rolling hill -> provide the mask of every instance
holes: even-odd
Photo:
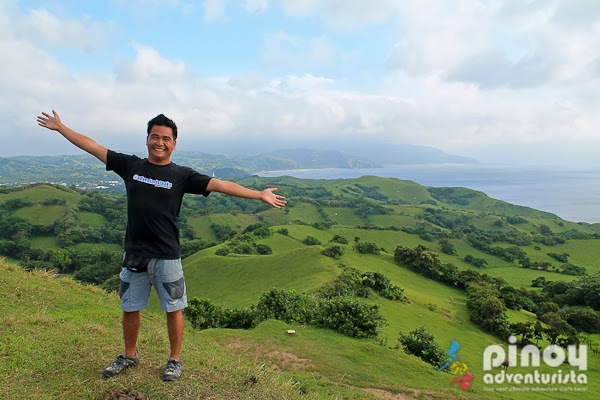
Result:
[[[541,290],[531,287],[532,280],[542,276],[548,281],[574,281],[581,276],[565,274],[564,263],[549,254],[568,255],[568,263],[592,273],[600,271],[599,225],[565,221],[552,214],[503,202],[465,188],[428,188],[409,181],[368,176],[350,180],[305,180],[293,178],[248,178],[240,183],[254,188],[275,187],[290,200],[287,208],[280,210],[249,206],[247,202],[232,202],[217,194],[205,199],[185,198],[182,229],[190,232],[185,241],[215,242],[184,259],[189,297],[207,298],[226,308],[255,306],[263,293],[276,288],[312,295],[350,266],[362,273],[379,272],[403,289],[408,302],[392,301],[376,295],[363,301],[378,306],[387,322],[376,340],[350,338],[322,328],[267,321],[252,330],[211,329],[197,332],[187,328],[188,356],[206,357],[205,341],[244,365],[265,366],[258,371],[248,367],[253,374],[294,383],[290,393],[301,392],[316,398],[586,398],[577,392],[487,392],[490,386],[483,383],[482,355],[486,346],[500,342],[495,336],[484,332],[470,320],[465,290],[426,277],[394,259],[396,246],[414,248],[420,244],[436,252],[443,263],[451,263],[460,271],[473,271],[501,279],[516,289]],[[59,247],[53,232],[69,209],[74,213],[73,223],[82,229],[113,230],[114,216],[94,206],[106,202],[118,209],[118,197],[95,195],[49,185],[39,185],[20,190],[0,192],[0,206],[6,215],[27,221],[33,228],[27,237],[32,249],[49,250]],[[454,375],[440,372],[398,348],[399,332],[406,333],[424,325],[445,350],[453,340],[460,343],[460,356],[474,374],[474,382],[467,392],[450,383]],[[102,305],[106,300],[111,308],[93,312],[97,331],[118,330],[118,300],[93,288]],[[507,249],[517,247],[536,268],[525,268],[475,244],[477,235],[490,239],[492,248]],[[599,365],[598,356],[588,352],[588,393],[598,389]],[[271,248],[271,255],[235,253],[242,241]],[[535,321],[536,315],[524,310],[506,310],[510,322]],[[20,311],[4,322],[31,328],[35,323],[15,315],[34,314],[31,308]],[[141,374],[135,381],[147,393],[162,393],[149,381],[153,377]],[[380,254],[362,254],[356,250],[356,243],[376,243]],[[108,245],[102,241],[90,242],[83,236],[71,245],[88,249]],[[337,260],[321,253],[333,243],[340,245],[344,254]],[[153,332],[160,330],[157,304],[154,300],[149,313]],[[192,375],[204,377],[206,364],[193,362]],[[29,337],[34,354],[48,336]],[[60,319],[76,324],[56,309],[57,314],[46,323],[53,326]],[[24,381],[39,365],[17,372],[17,379]],[[464,260],[467,255],[486,261],[481,269]],[[74,315],[84,314],[82,299],[73,302]],[[19,328],[11,339],[11,356],[23,330]],[[119,346],[119,340],[101,338],[101,346]],[[256,226],[267,226],[269,235],[256,235]],[[8,265],[4,268],[24,279],[21,270]],[[210,381],[221,390],[227,378]],[[597,333],[586,336],[590,344],[598,343]],[[95,355],[94,366],[87,364],[88,372],[103,362]],[[306,245],[306,237],[316,238],[321,244]],[[234,249],[226,255],[216,255],[217,249]],[[332,242],[337,236],[347,239],[347,244]],[[298,333],[292,337],[282,333],[291,328]],[[57,280],[37,275],[30,279]],[[516,367],[513,371],[527,372],[527,367]],[[8,292],[15,289],[3,280]],[[46,397],[53,398],[56,392],[46,392]],[[449,243],[454,252],[444,252]],[[52,305],[53,297],[43,301]],[[34,378],[30,385],[40,385]],[[191,390],[205,390],[195,385]]]

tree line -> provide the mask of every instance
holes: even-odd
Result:
[[[579,343],[581,332],[592,333],[600,333],[600,273],[594,273],[570,282],[547,282],[542,276],[532,282],[532,286],[542,287],[541,293],[523,288],[517,290],[502,279],[493,277],[470,270],[459,270],[452,264],[443,264],[440,260],[438,254],[424,246],[420,245],[414,248],[399,246],[395,249],[394,257],[397,263],[408,266],[412,270],[431,279],[463,289],[466,293],[470,320],[487,332],[504,339],[512,334],[521,336],[521,343],[528,344],[534,336],[538,341],[544,335],[550,343],[563,345]],[[525,309],[537,315],[538,322],[509,324],[506,312],[508,308],[515,310]],[[540,321],[544,323],[546,327],[541,326]]]

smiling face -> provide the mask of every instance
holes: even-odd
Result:
[[[172,128],[164,126],[154,125],[150,130],[147,137],[148,161],[157,165],[165,165],[170,163],[170,156],[176,146],[176,141],[173,136],[173,132]]]

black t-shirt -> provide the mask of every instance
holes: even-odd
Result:
[[[125,251],[132,254],[161,259],[180,259],[179,228],[179,214],[184,193],[201,194],[207,197],[210,193],[206,189],[211,177],[199,173],[191,168],[171,163],[167,165],[156,165],[134,155],[128,155],[109,150],[107,154],[106,170],[115,172],[123,178],[126,187],[128,220],[125,239]]]

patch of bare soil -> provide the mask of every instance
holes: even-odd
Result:
[[[380,389],[369,388],[365,389],[362,389],[376,396],[380,399],[385,400],[409,400],[416,399],[419,394],[416,391],[412,394],[398,393],[394,393]]]
[[[455,399],[465,399],[465,397],[459,394],[448,397],[448,393],[442,392],[438,392],[431,390],[412,389],[408,389],[403,393],[396,393],[385,390],[372,388],[364,388],[363,390],[372,394],[383,400],[437,400],[444,399],[442,400]]]
[[[239,341],[230,341],[224,346],[228,349],[242,349],[243,347],[241,342]]]
[[[148,396],[135,390],[126,388],[115,388],[107,392],[103,400],[149,400]]]
[[[271,360],[270,367],[275,370],[298,371],[303,369],[311,360],[309,359],[304,359],[299,357],[293,353],[275,350],[265,355]]]

